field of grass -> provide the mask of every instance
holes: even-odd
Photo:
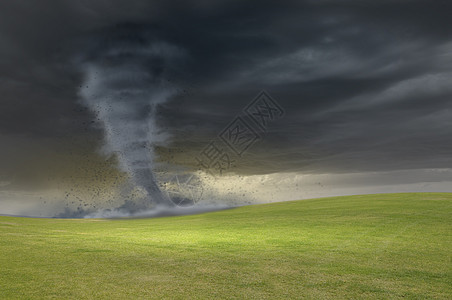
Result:
[[[90,298],[121,299],[198,299],[276,299],[283,298],[334,299],[398,298],[419,299],[430,298],[451,299],[452,255],[452,194],[438,193],[417,194],[387,194],[328,198],[259,205],[197,215],[165,218],[108,220],[104,219],[40,219],[0,217],[0,299],[73,299]]]

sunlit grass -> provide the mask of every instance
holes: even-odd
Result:
[[[327,198],[251,206],[199,215],[150,219],[94,220],[31,219],[27,218],[0,217],[0,298],[54,298],[58,299],[103,298],[116,299],[151,298],[157,299],[218,298],[241,299],[310,298],[314,299],[361,298],[451,298],[452,194],[439,193],[421,194],[389,194]]]

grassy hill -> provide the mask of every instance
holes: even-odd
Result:
[[[314,299],[417,298],[451,299],[452,207],[452,194],[438,193],[417,194],[388,194],[327,198],[250,206],[199,215],[150,219],[129,219],[113,220],[99,219],[73,220],[0,217],[0,298],[42,299],[56,298],[157,299],[218,298],[241,299],[310,298]]]

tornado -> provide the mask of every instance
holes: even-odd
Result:
[[[132,183],[147,193],[147,203],[149,207],[162,206],[173,206],[172,201],[161,192],[153,172],[154,158],[154,146],[165,142],[169,136],[157,125],[158,106],[177,94],[180,90],[171,79],[172,74],[177,65],[185,57],[185,52],[180,48],[167,42],[153,39],[146,39],[146,36],[137,36],[135,31],[134,35],[122,34],[108,38],[92,49],[83,60],[80,65],[83,75],[83,83],[80,89],[81,102],[95,114],[104,131],[105,137],[102,152],[109,154],[115,154],[118,158],[120,169],[128,173]]]

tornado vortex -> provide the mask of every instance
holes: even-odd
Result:
[[[120,168],[129,174],[133,184],[145,190],[147,194],[147,202],[149,206],[172,206],[171,200],[160,191],[153,172],[153,148],[155,144],[164,142],[167,137],[157,126],[156,117],[157,106],[177,94],[179,89],[170,79],[172,69],[184,56],[184,51],[177,47],[168,43],[159,41],[148,41],[141,36],[122,34],[106,41],[90,53],[81,65],[84,76],[84,80],[80,92],[82,103],[96,114],[103,127],[105,135],[105,143],[103,150],[108,154],[116,154],[119,160]]]

